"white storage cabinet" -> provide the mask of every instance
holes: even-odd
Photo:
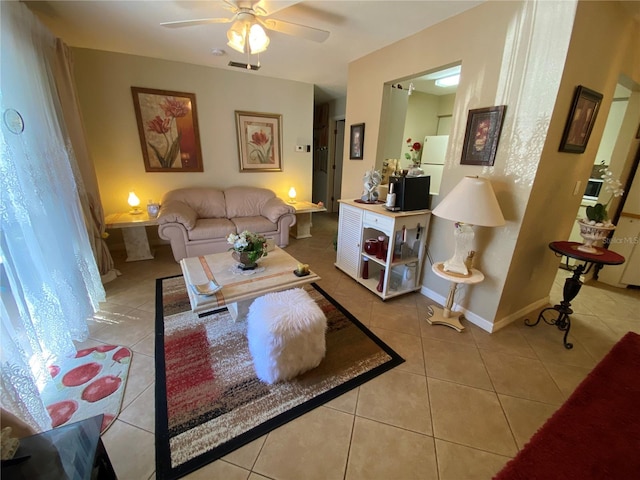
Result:
[[[426,249],[426,240],[431,214],[431,210],[421,210],[402,212],[391,212],[386,210],[383,204],[369,204],[359,203],[352,200],[339,200],[340,206],[339,217],[336,266],[384,300],[413,291],[420,290],[422,271]],[[366,240],[384,235],[387,240],[387,252],[385,257],[381,259],[366,253],[364,247]],[[362,273],[364,258],[368,261],[369,278],[362,278]],[[377,291],[381,274],[383,278],[382,292]]]

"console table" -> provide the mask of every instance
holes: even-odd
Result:
[[[599,247],[595,247],[596,253],[585,252],[577,249],[583,244],[577,242],[558,241],[549,243],[549,247],[558,257],[567,256],[566,263],[569,270],[569,257],[584,263],[576,265],[573,269],[573,275],[565,280],[563,292],[563,299],[560,304],[543,309],[534,323],[525,318],[525,326],[536,326],[541,320],[550,325],[555,325],[559,330],[564,332],[563,345],[568,349],[573,348],[573,344],[566,341],[571,327],[570,314],[574,313],[570,306],[572,301],[578,294],[583,284],[579,277],[583,274],[588,274],[594,265],[618,265],[624,263],[624,257],[612,251]],[[549,319],[544,315],[550,315]]]
[[[449,293],[444,308],[440,308],[436,306],[430,306],[429,309],[430,316],[426,318],[428,323],[434,325],[444,325],[461,332],[465,327],[460,323],[459,319],[463,314],[460,312],[452,312],[453,303],[456,290],[458,284],[475,284],[484,281],[484,274],[477,269],[471,268],[469,275],[464,275],[453,272],[448,272],[443,269],[443,262],[438,262],[432,266],[432,271],[440,277],[451,282]]]
[[[105,219],[105,229],[112,229],[121,228],[127,253],[126,262],[154,259],[154,255],[150,248],[146,231],[146,226],[152,226],[157,225],[157,219],[149,217],[147,212],[145,211],[139,214],[117,213],[108,215]]]

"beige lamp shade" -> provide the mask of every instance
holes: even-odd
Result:
[[[443,269],[448,272],[452,272],[463,275],[471,275],[465,261],[472,250],[474,235],[472,225],[486,226],[490,227],[504,225],[505,221],[490,182],[485,178],[467,176],[463,178],[432,212],[436,216],[455,222],[454,239],[455,251],[453,257],[443,263]]]
[[[479,177],[465,176],[437,206],[432,212],[436,216],[456,222],[474,225],[491,227],[504,225],[505,221],[491,184],[488,179]]]

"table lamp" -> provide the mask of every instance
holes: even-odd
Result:
[[[128,212],[131,214],[139,214],[143,213],[139,206],[140,205],[140,201],[139,199],[133,191],[129,192],[128,200],[128,203],[132,209]]]
[[[442,264],[444,271],[460,274],[465,276],[470,274],[465,261],[472,248],[474,236],[473,225],[486,226],[499,226],[504,225],[505,221],[490,182],[485,178],[474,176],[465,176],[431,213],[436,216],[455,222],[455,229],[454,233],[455,249],[454,256]]]
[[[292,186],[289,190],[288,194],[289,198],[289,203],[296,203],[296,198],[297,194],[295,188]]]

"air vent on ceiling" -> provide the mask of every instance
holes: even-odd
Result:
[[[229,66],[246,69],[249,70],[256,70],[256,71],[260,69],[260,65],[249,64],[245,63],[231,61],[228,63],[228,67]]]

